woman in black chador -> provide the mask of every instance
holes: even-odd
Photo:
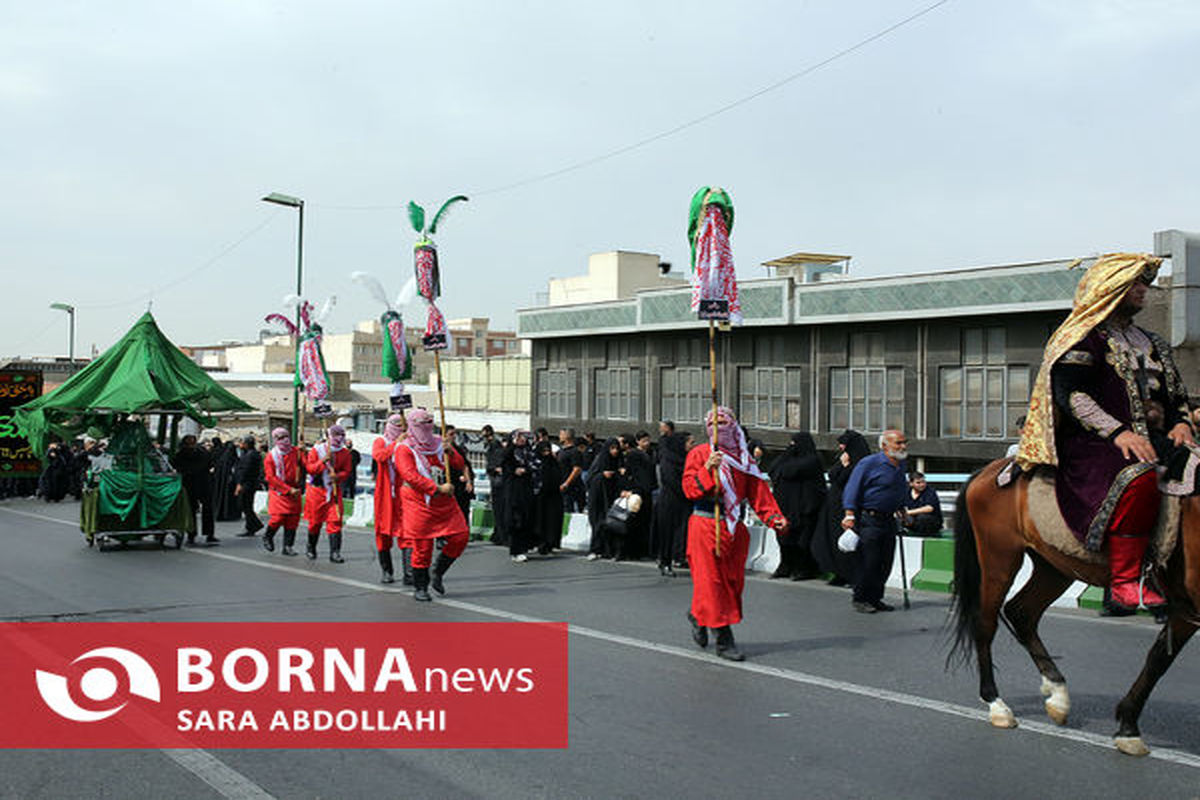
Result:
[[[592,462],[588,475],[587,508],[591,530],[591,539],[588,558],[594,560],[607,554],[607,544],[603,528],[608,510],[619,495],[620,468],[622,464],[621,448],[617,438],[609,438]]]
[[[831,585],[847,585],[853,580],[854,572],[853,553],[844,553],[837,548],[837,541],[843,532],[841,521],[843,516],[842,499],[843,490],[856,463],[871,452],[865,437],[856,431],[848,429],[838,437],[839,452],[837,458],[828,471],[829,489],[825,504],[820,515],[810,549],[821,570],[832,574]]]
[[[233,475],[238,459],[238,447],[232,442],[222,443],[220,439],[213,437],[212,464],[211,494],[216,521],[236,520],[241,518],[241,510],[238,500],[234,494],[234,484]]]
[[[533,450],[529,443],[529,434],[524,431],[514,431],[504,453],[502,464],[503,483],[505,487],[503,505],[505,528],[508,534],[510,555],[514,561],[526,561],[525,553],[533,543],[535,515],[533,485],[535,469],[535,458]]]
[[[662,435],[659,441],[658,458],[660,489],[654,508],[655,513],[653,530],[654,552],[657,557],[659,570],[662,575],[674,575],[672,564],[685,564],[686,535],[687,525],[693,504],[687,500],[682,491],[682,476],[687,453],[685,434],[671,430]]]
[[[534,509],[534,537],[531,546],[536,546],[538,554],[547,555],[561,546],[562,530],[564,516],[563,499],[560,487],[563,480],[560,464],[553,454],[550,442],[545,440],[538,443],[535,449],[535,467],[533,475]]]
[[[812,539],[825,501],[827,491],[824,471],[812,436],[807,432],[798,432],[792,436],[790,446],[776,461],[770,471],[773,495],[789,523],[788,533],[777,535],[781,557],[780,563],[772,577],[805,580],[817,577],[819,572],[817,563],[811,552]]]

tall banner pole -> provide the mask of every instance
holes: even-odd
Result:
[[[715,320],[708,319],[708,333],[711,393],[713,423],[710,441],[711,452],[718,452],[718,400],[717,377],[715,349],[715,339],[716,327]],[[715,532],[715,554],[720,557],[722,497],[722,490],[719,467],[714,467],[711,472],[716,491],[714,510]]]
[[[423,341],[424,349],[433,351],[442,437],[446,432],[443,382],[440,364],[440,350],[448,347],[449,334],[444,316],[433,302],[441,295],[440,274],[436,246],[432,239],[440,222],[453,205],[469,200],[465,195],[457,195],[444,202],[426,227],[425,210],[414,202],[408,203],[409,217],[413,228],[420,236],[414,250],[414,268],[417,292],[426,301],[428,308],[426,332]],[[449,452],[443,439],[443,463],[446,481],[451,479]]]
[[[445,444],[446,424],[444,402],[444,396],[441,372],[440,367],[440,350],[433,350],[437,385],[437,391],[440,415],[440,423],[443,440],[443,461],[445,470],[446,480],[450,482],[450,464],[449,451]]]
[[[708,321],[708,335],[712,418],[712,430],[710,436],[710,453],[719,453],[719,410],[716,356],[716,321],[742,322],[737,290],[737,283],[729,239],[733,223],[733,206],[728,194],[722,188],[704,186],[693,194],[689,212],[688,235],[691,252],[692,286],[691,310],[697,312],[699,319]],[[723,502],[724,495],[719,467],[713,467],[712,477],[716,492],[714,503],[714,553],[720,557]]]

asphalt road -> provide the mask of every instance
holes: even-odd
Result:
[[[0,796],[19,798],[352,798],[361,797],[496,798],[743,797],[766,798],[1200,798],[1200,647],[1185,650],[1151,697],[1141,724],[1153,756],[1140,760],[1119,754],[1110,745],[1113,708],[1132,680],[1157,629],[1149,619],[1106,620],[1085,612],[1053,612],[1043,624],[1043,636],[1067,677],[1073,706],[1069,725],[1058,729],[1043,715],[1037,672],[1006,631],[999,636],[996,657],[1001,693],[1020,719],[1019,729],[1003,731],[989,727],[972,671],[944,671],[946,596],[915,593],[912,611],[870,615],[854,614],[846,591],[811,582],[747,581],[747,620],[735,629],[748,662],[726,663],[692,646],[684,616],[690,593],[688,578],[662,579],[650,563],[589,562],[570,554],[512,564],[503,549],[474,543],[447,577],[448,598],[418,605],[401,586],[379,586],[369,532],[350,532],[344,565],[266,554],[254,540],[234,538],[235,524],[220,524],[221,547],[176,551],[145,547],[102,553],[86,547],[76,525],[76,503],[0,502],[0,617],[7,621],[477,621],[528,618],[570,622],[570,747],[565,750],[0,750]]]

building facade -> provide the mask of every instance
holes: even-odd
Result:
[[[1071,309],[1075,287],[1084,270],[1066,261],[1045,262],[901,276],[806,281],[801,271],[739,282],[745,324],[716,334],[717,380],[719,401],[734,408],[751,435],[778,451],[796,430],[812,431],[821,449],[832,450],[841,431],[852,427],[871,438],[891,427],[905,430],[917,470],[964,472],[1003,454],[1015,438],[1014,421],[1025,412],[1046,340]],[[570,426],[602,436],[651,427],[664,418],[702,438],[702,420],[711,405],[707,323],[699,323],[690,309],[690,287],[637,290],[630,298],[519,310],[516,334],[532,340],[531,423],[552,428]],[[1167,278],[1155,290],[1138,322],[1156,331],[1170,331],[1170,286]]]

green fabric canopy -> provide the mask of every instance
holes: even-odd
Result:
[[[214,424],[210,413],[254,410],[249,405],[222,387],[164,336],[151,314],[147,311],[119,342],[52,392],[16,408],[14,412],[15,423],[37,453],[44,451],[50,432],[67,440],[83,434],[90,428],[111,429],[118,415],[157,412],[181,412],[207,426]]]

